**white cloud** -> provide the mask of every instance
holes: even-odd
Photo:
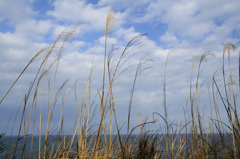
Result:
[[[117,39],[113,37],[108,37],[107,39],[107,43],[109,44],[110,47],[112,44],[117,44]],[[100,45],[104,46],[105,42],[105,36],[103,36],[98,39],[100,40],[98,40]]]
[[[14,47],[18,46],[20,47],[27,44],[27,43],[26,39],[24,39],[20,37],[15,34],[11,33],[0,33],[0,38],[2,47],[3,46],[8,46],[6,47],[16,46]]]
[[[6,20],[8,21],[10,25],[14,25],[17,23],[22,22],[29,18],[30,18],[36,14],[36,12],[34,12],[30,6],[30,5],[32,2],[32,0],[25,0],[21,1],[15,0],[3,0],[1,1],[0,2],[0,21]]]
[[[179,43],[179,39],[172,33],[167,31],[164,35],[160,37],[160,40],[164,42],[168,47],[172,47],[177,45]]]
[[[126,1],[118,0],[100,0],[98,3],[99,6],[108,5],[112,6],[114,10],[115,9],[124,9],[128,8],[129,9],[137,7],[137,6],[149,3],[149,1],[147,0],[142,0],[132,1],[124,0]]]
[[[101,84],[103,69],[103,58],[105,37],[104,36],[105,22],[107,14],[110,8],[116,9],[116,18],[120,20],[115,23],[113,30],[110,33],[108,39],[108,47],[112,44],[116,44],[117,51],[114,58],[118,57],[123,49],[125,44],[139,33],[135,24],[147,26],[146,28],[141,28],[148,30],[148,25],[156,24],[155,32],[158,32],[159,27],[163,23],[167,25],[166,31],[160,37],[156,37],[159,41],[150,40],[147,36],[141,38],[139,47],[134,47],[131,53],[140,53],[129,59],[123,67],[127,67],[138,63],[141,58],[149,53],[145,58],[149,58],[154,60],[154,62],[149,62],[145,67],[152,67],[142,73],[141,80],[138,79],[133,103],[139,106],[139,102],[143,95],[143,109],[148,110],[155,110],[155,107],[161,107],[162,103],[162,81],[164,73],[165,61],[168,53],[172,52],[169,58],[167,69],[167,97],[170,108],[169,110],[174,112],[174,117],[178,117],[182,114],[177,115],[180,108],[175,108],[181,105],[185,105],[186,100],[189,95],[189,89],[191,68],[194,57],[212,49],[218,55],[215,59],[211,56],[208,63],[204,63],[201,70],[201,81],[211,78],[212,72],[221,67],[221,54],[224,42],[228,41],[239,43],[240,16],[238,7],[239,2],[234,0],[230,3],[225,1],[190,1],[186,0],[172,1],[163,0],[150,2],[146,0],[134,1],[106,0],[102,0],[97,4],[92,4],[87,1],[71,0],[57,0],[53,2],[54,10],[49,10],[46,14],[51,16],[40,16],[46,19],[38,19],[31,7],[32,2],[27,0],[22,3],[12,0],[8,2],[0,1],[0,21],[6,20],[14,26],[14,32],[0,32],[0,69],[0,76],[5,78],[0,79],[1,97],[11,83],[17,76],[28,61],[34,54],[54,39],[63,31],[70,31],[76,24],[80,24],[78,30],[81,36],[73,39],[65,44],[70,47],[65,50],[64,54],[61,58],[58,70],[56,88],[60,86],[62,81],[69,79],[73,82],[78,80],[80,87],[80,94],[84,91],[94,52],[95,54],[93,69],[92,88],[94,93],[101,89]],[[121,75],[114,85],[114,96],[117,103],[119,112],[124,112],[128,104],[136,67],[129,67],[127,71]],[[33,66],[26,72],[25,77],[17,86],[14,93],[18,95],[26,93],[26,89],[30,82],[30,78],[36,73],[37,66]],[[86,41],[81,38],[82,32],[86,38],[90,37]],[[70,100],[69,110],[75,105]],[[133,107],[133,111],[138,112],[139,107]],[[14,94],[7,99],[14,99]],[[120,120],[125,121],[125,119],[119,116]],[[237,35],[232,35],[234,30]],[[16,6],[20,3],[20,7]],[[5,9],[9,6],[9,10]],[[13,105],[9,103],[5,105]]]
[[[123,29],[125,28],[119,28],[115,33],[114,31],[115,36],[118,36],[116,37],[124,41],[129,41],[134,37],[140,34],[136,32],[134,28],[135,27],[129,27],[131,28]]]
[[[237,6],[239,6],[240,2],[236,0],[232,0],[231,2],[225,1],[188,1],[189,0],[171,1],[162,0],[149,3],[145,11],[144,12],[143,16],[133,15],[132,20],[137,23],[153,22],[158,23],[163,23],[168,25],[167,33],[161,37],[161,40],[170,40],[175,40],[174,36],[181,38],[178,40],[187,40],[191,43],[194,43],[197,39],[197,43],[204,41],[204,39],[210,35],[215,35],[213,36],[219,37],[218,42],[224,43],[226,40],[230,40],[237,41],[232,38],[232,31],[236,29],[239,35],[239,26],[240,22],[239,17],[239,10]],[[167,38],[167,34],[171,37]]]
[[[51,21],[47,20],[38,20],[29,19],[22,23],[20,23],[15,27],[15,31],[17,35],[24,37],[30,40],[46,40],[42,37],[47,34],[50,30],[52,26]]]
[[[61,25],[56,23],[53,25],[53,29],[51,35],[52,39],[56,39],[58,36],[59,35],[63,32],[70,31],[74,28],[74,25]]]
[[[84,1],[74,0],[69,1],[65,0],[59,1],[61,0],[56,0],[54,3],[54,7],[55,7],[53,11],[49,11],[48,14],[62,21],[68,21],[84,25],[87,25],[87,28],[90,32],[93,28],[93,30],[103,30],[105,29],[107,13],[111,10],[110,6],[101,7],[97,7],[92,4],[88,4]],[[120,13],[116,13],[116,18],[120,20],[120,22],[124,15]]]
[[[71,77],[72,79],[70,80],[76,80],[79,78],[84,78],[88,77],[88,75],[90,71],[91,65],[93,58],[93,54],[84,54],[77,52],[73,52],[65,55],[61,61],[60,67],[59,69],[64,76],[67,77]],[[96,58],[95,61],[97,61]],[[99,57],[94,57],[97,58]]]

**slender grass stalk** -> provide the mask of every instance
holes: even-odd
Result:
[[[47,145],[46,146],[48,139],[48,137],[51,126],[51,121],[49,124],[50,113],[52,102],[54,89],[56,78],[58,68],[60,57],[63,51],[63,49],[65,45],[64,45],[69,39],[70,38],[73,36],[75,30],[72,31],[67,33],[62,33],[60,37],[64,36],[63,37],[63,41],[62,44],[58,53],[56,68],[55,70],[53,83],[52,88],[50,100],[48,113],[47,122],[46,134],[45,141],[44,154],[43,159],[45,159],[46,155]]]
[[[113,12],[110,11],[107,16],[106,22],[105,39],[105,45],[104,49],[105,47],[104,54],[104,61],[103,76],[102,87],[101,102],[100,106],[101,116],[101,124],[100,122],[97,138],[94,148],[94,150],[95,150],[98,145],[99,137],[101,132],[102,126],[104,130],[105,139],[105,142],[107,142],[106,137],[105,123],[104,118],[104,113],[105,107],[104,103],[105,83],[105,76],[106,68],[107,52],[107,40],[109,32],[113,26],[113,25],[115,21],[115,19],[113,15]],[[95,152],[93,154],[93,156],[95,156]]]
[[[224,85],[226,96],[227,101],[230,101],[230,103],[228,103],[228,113],[230,114],[229,117],[230,117],[229,119],[231,124],[232,130],[233,135],[232,136],[234,152],[234,158],[237,158],[237,150],[235,138],[236,134],[235,136],[235,132],[234,129],[235,131],[234,125],[233,112],[231,104],[231,97],[230,99],[227,92],[225,76],[224,60],[225,62],[224,57],[226,49],[228,49],[228,54],[229,70],[231,83],[231,87],[233,85],[231,69],[230,62],[230,53],[231,47],[234,51],[235,47],[233,44],[229,43],[228,43],[224,46],[223,57],[223,63],[222,68],[224,83]],[[233,86],[231,91],[233,92],[234,95]],[[235,98],[233,94],[234,101],[235,103]],[[233,104],[236,106],[236,103]],[[236,108],[235,109],[236,111]]]
[[[169,52],[166,59],[164,71],[163,87],[163,101],[164,113],[164,117],[166,124],[166,132],[167,130],[166,135],[167,133],[166,142],[166,154],[168,159],[169,155],[169,151],[168,153],[169,149],[168,142],[169,142],[168,140],[169,136],[169,132],[168,117],[167,108],[166,93],[166,79],[167,65],[168,59],[170,55],[170,52]]]

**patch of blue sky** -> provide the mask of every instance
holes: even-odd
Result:
[[[37,17],[39,18],[43,18],[46,14],[47,11],[55,9],[53,8],[55,7],[51,4],[50,3],[48,0],[37,0],[32,4],[32,8],[33,10],[38,12]]]
[[[215,25],[220,26],[224,23],[224,19],[223,18],[219,16],[220,17],[217,17],[213,20],[215,24]]]
[[[4,19],[4,20],[0,22],[0,31],[1,33],[5,33],[9,32],[13,33],[15,29],[15,27],[10,25],[7,19]]]
[[[86,3],[89,4],[94,4],[94,5],[98,4],[99,0],[86,0]]]
[[[84,34],[80,35],[80,38],[83,42],[84,41],[87,43],[96,43],[97,39],[101,38],[100,37],[105,35],[104,32],[98,31],[93,32],[83,33]]]
[[[156,42],[158,46],[159,45],[161,46],[165,44],[160,41],[159,42],[159,37],[163,36],[168,28],[168,25],[166,24],[161,23],[157,24],[141,23],[136,23],[138,24],[134,24],[134,27],[136,31],[142,34],[146,34],[145,33],[149,36],[146,36],[151,40]]]
[[[231,37],[237,39],[238,39],[237,44],[238,45],[240,45],[240,39],[239,41],[240,37],[240,29],[238,28],[239,29],[234,29],[231,33]]]

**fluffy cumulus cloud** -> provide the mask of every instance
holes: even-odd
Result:
[[[211,43],[219,42],[224,43],[225,41],[238,42],[238,40],[233,38],[228,39],[234,34],[239,36],[239,17],[238,11],[239,1],[233,0],[231,2],[221,1],[185,1],[187,0],[171,1],[161,0],[148,3],[143,1],[129,7],[124,7],[127,13],[129,13],[127,17],[136,23],[150,23],[154,21],[155,25],[163,23],[168,25],[168,28],[165,34],[160,37],[161,41],[166,43],[173,42],[174,44],[179,43],[183,40],[198,41],[205,41]],[[107,1],[101,1],[98,3],[103,4],[109,2]],[[141,11],[134,9],[134,7],[139,8],[143,7]],[[114,6],[118,1],[111,2]],[[128,2],[122,4],[123,7],[123,4],[128,4]],[[133,9],[135,12],[132,12]]]
[[[49,32],[51,28],[51,22],[47,20],[35,20],[31,19],[23,23],[18,23],[20,24],[16,25],[15,30],[16,34],[23,37],[27,36],[26,39],[42,40],[43,37],[42,36],[48,33],[50,33]],[[30,34],[31,33],[33,34]]]
[[[91,30],[104,30],[106,22],[105,24],[106,17],[108,13],[111,8],[111,6],[98,7],[90,3],[87,3],[87,1],[69,0],[71,1],[63,0],[65,1],[59,0],[58,0],[54,2],[54,10],[52,11],[48,11],[48,14],[54,17],[58,20],[63,21],[67,21],[85,25]],[[116,13],[120,21],[122,19],[124,15],[120,13]]]
[[[1,1],[0,4],[0,21],[7,21],[10,25],[14,25],[19,22],[21,22],[35,15],[36,15],[36,13],[31,7],[32,0],[24,0],[20,2],[21,1],[15,0],[11,0],[7,1]]]
[[[59,0],[49,1],[25,0],[21,1],[9,0],[0,2],[0,100],[27,63],[39,50],[52,44],[60,33],[76,29],[75,36],[65,43],[62,55],[60,59],[55,89],[61,88],[64,81],[69,80],[62,91],[59,101],[68,103],[65,118],[71,134],[73,116],[76,112],[76,104],[83,99],[89,73],[92,66],[91,97],[88,102],[93,102],[93,106],[99,106],[99,93],[102,88],[102,80],[105,45],[105,34],[106,18],[110,10],[114,12],[115,22],[109,33],[107,48],[108,53],[114,51],[111,55],[112,59],[112,66],[116,66],[118,59],[128,42],[138,35],[151,31],[151,35],[146,35],[136,42],[125,57],[124,64],[117,73],[122,74],[117,78],[113,86],[119,121],[124,122],[126,121],[130,95],[137,66],[141,62],[143,71],[136,81],[135,92],[133,96],[132,117],[133,125],[136,125],[140,108],[147,115],[151,115],[155,111],[163,112],[163,94],[164,72],[166,66],[166,89],[168,110],[172,115],[171,120],[183,119],[182,107],[188,105],[189,101],[189,88],[192,74],[192,81],[196,81],[199,59],[194,58],[210,50],[215,56],[207,55],[208,63],[202,62],[199,81],[204,91],[211,82],[212,74],[222,66],[222,51],[225,42],[233,42],[237,47],[240,43],[240,0],[225,1],[221,0],[203,1],[179,0],[175,1],[161,0],[156,1],[140,0],[127,1],[117,0],[102,0],[98,1],[76,0]],[[0,106],[0,117],[1,125],[0,132],[5,130],[9,116],[16,111],[28,89],[46,52],[35,60],[33,64],[29,67],[13,89]],[[232,54],[233,72],[236,78],[237,72],[237,54]],[[50,76],[46,80],[50,86],[54,77]],[[58,53],[55,49],[55,54],[50,57],[53,61]],[[61,108],[55,107],[57,114],[61,113]],[[200,98],[207,99],[204,93]],[[52,63],[53,71],[57,65]],[[50,61],[45,69],[52,65]],[[165,60],[170,52],[168,61]],[[44,96],[48,96],[47,89]],[[44,122],[47,117],[43,115]],[[68,96],[64,100],[63,95]],[[44,112],[48,106],[44,106]],[[59,120],[52,122],[57,124]],[[13,120],[9,120],[12,125]],[[74,97],[74,91],[77,98]]]

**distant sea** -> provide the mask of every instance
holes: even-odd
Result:
[[[31,135],[27,136],[26,141],[25,158],[29,158],[31,154],[29,153],[32,152],[32,156],[33,158],[37,158],[39,149],[39,136],[34,136],[32,137]],[[16,145],[18,137],[16,136],[4,136],[4,143],[6,147],[6,149],[0,154],[0,158],[5,158],[6,156],[7,155],[11,153],[13,154],[13,148],[17,146]],[[22,149],[23,151],[24,141],[24,137],[23,137],[18,141],[16,155],[17,159],[21,157]],[[158,134],[156,137],[161,147],[164,148],[165,148],[166,143],[166,138],[167,136],[163,134]],[[52,135],[48,137],[48,141],[49,145],[52,149],[54,142],[56,146],[57,144],[57,140],[59,137],[60,136]],[[131,135],[131,136],[128,141],[138,141],[139,137],[139,135]],[[41,136],[41,152],[43,152],[44,144],[45,140],[45,136]],[[210,136],[215,138],[215,141],[219,139],[221,139],[220,138],[219,134],[210,134],[212,135]],[[77,146],[78,136],[75,136],[74,140],[73,145]],[[66,143],[70,140],[72,136],[68,135],[69,136],[65,136],[66,142]],[[168,135],[169,139],[175,138],[178,135]],[[114,139],[116,144],[117,142],[117,135],[113,135],[113,141]],[[126,141],[126,135],[121,135],[122,140],[125,141]],[[180,134],[181,138],[183,138],[187,135],[184,134]],[[178,144],[178,140],[176,140],[176,145]],[[61,140],[63,140],[63,137],[60,137]],[[191,139],[187,139],[190,141],[187,142],[191,142]],[[161,142],[159,142],[160,140],[161,139],[162,139]],[[107,138],[109,139],[109,135]],[[152,139],[154,138],[150,138],[150,140]],[[150,134],[149,134],[150,136],[152,135]],[[103,138],[103,136],[100,137]],[[134,143],[137,144],[137,142]],[[89,139],[91,138],[90,136]],[[31,149],[32,146],[32,151]]]
[[[14,146],[15,148],[17,143],[17,146],[17,149],[16,154],[17,158],[16,159],[20,158],[21,156],[22,151],[24,146],[24,137],[21,137],[19,141],[18,140],[18,145],[17,142],[18,138],[18,136],[4,136],[4,143],[6,147],[6,149],[0,155],[1,158],[5,158],[9,153],[14,153],[13,150]],[[29,158],[31,152],[33,152],[33,158],[37,157],[39,148],[39,136],[33,136],[33,139],[31,135],[28,135],[26,139],[26,149],[25,157],[28,158]],[[54,135],[50,136],[49,135],[48,143],[53,143],[53,141],[58,137]],[[44,144],[45,140],[45,136],[41,136],[41,149],[43,149]],[[32,151],[31,150],[32,147]]]

